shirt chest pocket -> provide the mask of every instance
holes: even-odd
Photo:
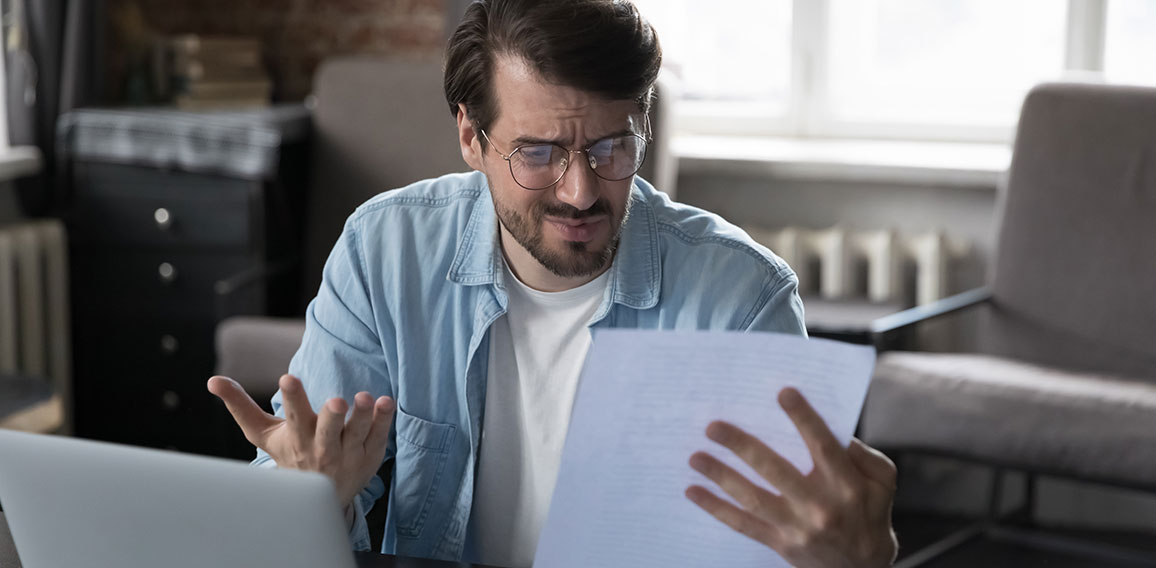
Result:
[[[395,427],[397,446],[395,469],[394,493],[389,504],[394,508],[398,536],[416,538],[420,536],[427,517],[440,491],[456,427],[452,424],[432,422],[409,414],[398,408]]]

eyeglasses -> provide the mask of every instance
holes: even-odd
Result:
[[[522,187],[529,190],[541,190],[552,186],[562,179],[570,164],[571,154],[585,154],[587,164],[598,177],[608,181],[617,181],[629,178],[639,171],[644,161],[649,140],[638,134],[632,133],[600,139],[581,150],[572,151],[555,144],[526,144],[517,147],[507,155],[494,146],[495,150],[509,165],[512,177]],[[494,145],[484,130],[479,130],[488,143]]]

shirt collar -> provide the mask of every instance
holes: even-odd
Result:
[[[478,285],[500,283],[501,253],[498,237],[497,219],[488,185],[483,182],[477,196],[474,200],[473,207],[462,234],[455,257],[447,275],[449,281],[464,285]],[[484,180],[482,173],[475,174]]]
[[[613,302],[637,309],[647,309],[657,305],[661,287],[661,256],[658,249],[657,223],[649,200],[652,196],[636,181],[632,190],[630,214],[621,231],[619,247],[612,265],[609,285]],[[453,262],[447,275],[449,281],[464,285],[501,285],[502,260],[498,234],[498,224],[490,192],[488,187],[479,192],[464,230]]]

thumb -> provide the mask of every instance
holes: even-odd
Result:
[[[897,488],[897,470],[893,461],[880,451],[872,448],[857,438],[853,438],[848,449],[848,454],[856,468],[867,478],[893,491]]]
[[[280,423],[280,419],[266,413],[244,390],[238,383],[229,377],[221,376],[214,376],[209,379],[207,385],[209,392],[221,399],[232,416],[242,430],[245,436],[250,442],[259,447],[263,447],[265,432],[270,428]]]

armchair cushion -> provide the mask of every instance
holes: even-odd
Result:
[[[1001,309],[981,325],[981,351],[1066,369],[1096,370],[1152,378],[1156,367],[1156,302],[1151,297],[1156,285],[1156,197],[1156,88],[1081,84],[1047,84],[1034,88],[1024,102],[1002,203],[991,284],[995,305]]]
[[[862,416],[861,436],[868,444],[887,449],[950,449],[962,455],[1046,473],[1052,471],[1132,485],[1153,486],[1156,479],[1156,453],[1141,450],[1156,446],[1156,384],[1090,373],[1070,372],[987,355],[891,352],[880,356]]]

